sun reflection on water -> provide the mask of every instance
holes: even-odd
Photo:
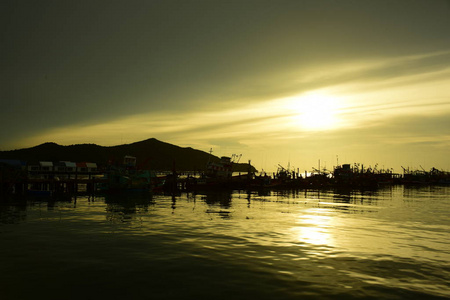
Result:
[[[313,209],[308,211],[304,214],[299,217],[298,223],[298,227],[295,227],[294,230],[298,241],[309,244],[318,245],[334,246],[333,236],[330,230],[332,221],[332,217],[325,215],[323,215],[324,211],[320,211]]]

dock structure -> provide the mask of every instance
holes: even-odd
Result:
[[[244,174],[237,175],[233,174],[229,157],[222,157],[221,164],[210,164],[205,172],[176,171],[158,172],[146,170],[136,170],[134,157],[126,156],[123,165],[99,168],[96,163],[61,161],[56,162],[46,161],[27,163],[15,160],[0,160],[0,194],[28,194],[43,195],[115,191],[139,190],[156,192],[163,190],[191,191],[207,189],[275,189],[348,188],[377,188],[381,186],[393,184],[450,184],[450,173],[433,168],[429,172],[423,171],[411,171],[404,169],[404,174],[393,173],[391,169],[381,170],[357,164],[345,164],[335,167],[333,172],[317,169],[309,174],[305,171],[304,178],[299,171],[295,172],[280,166],[277,173],[270,174],[262,173],[258,175],[250,171]]]
[[[59,162],[41,161],[28,164],[19,161],[9,160],[0,160],[0,191],[2,194],[7,193],[21,194],[32,193],[39,194],[62,193],[76,193],[82,191],[91,192],[95,191],[96,185],[104,181],[102,177],[103,172],[98,168],[96,163],[90,163],[86,162],[78,163],[65,161]]]
[[[23,192],[24,193],[28,192],[37,194],[41,193],[45,194],[45,192],[56,193],[71,193],[86,192],[91,193],[95,191],[98,184],[104,182],[104,179],[100,178],[93,177],[89,178],[81,178],[77,178],[67,179],[29,179],[24,182],[15,184],[15,191]]]

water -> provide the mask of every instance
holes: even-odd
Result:
[[[450,299],[450,187],[426,187],[412,188],[396,186],[388,189],[364,192],[302,191],[295,192],[281,191],[263,194],[242,192],[213,192],[201,194],[182,194],[176,197],[160,195],[131,194],[110,196],[81,196],[53,201],[46,199],[3,199],[0,204],[0,299],[141,299],[417,299]]]

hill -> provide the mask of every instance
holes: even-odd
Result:
[[[146,140],[128,144],[107,147],[94,144],[79,144],[67,146],[59,145],[55,143],[45,143],[34,147],[8,151],[0,151],[0,159],[15,159],[29,162],[46,161],[63,161],[86,162],[94,162],[100,165],[105,165],[112,162],[122,162],[125,155],[135,156],[139,167],[144,169],[161,170],[172,170],[174,165],[177,170],[184,171],[199,171],[204,170],[208,160],[215,161],[219,161],[219,158],[203,151],[194,149],[189,147],[185,148],[167,143],[152,138]],[[234,171],[239,172],[246,172],[249,168],[248,164],[234,164]],[[251,166],[252,171],[256,171],[255,167]]]

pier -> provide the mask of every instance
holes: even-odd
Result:
[[[278,189],[305,189],[350,188],[354,189],[377,188],[383,185],[406,184],[450,184],[450,173],[433,168],[430,172],[424,171],[412,171],[404,169],[404,174],[398,174],[391,171],[379,170],[347,164],[335,167],[333,172],[317,171],[310,173],[300,174],[299,170],[293,171],[280,167],[276,173],[270,174],[263,173],[258,175],[252,172],[237,175],[232,172],[232,164],[227,160],[223,170],[215,165],[204,172],[198,171],[194,172],[173,170],[165,172],[161,171],[157,172],[136,169],[134,160],[132,165],[118,168],[98,168],[95,163],[84,163],[62,162],[57,163],[41,162],[37,164],[23,165],[18,164],[14,165],[0,164],[0,194],[7,194],[56,195],[61,194],[86,193],[138,190],[153,192],[165,190],[190,191],[209,189],[237,189],[241,190]]]
[[[101,177],[89,176],[91,177],[63,178],[65,179],[55,178],[50,179],[40,178],[30,178],[8,179],[4,179],[0,180],[0,190],[2,193],[25,194],[27,193],[36,194],[71,193],[75,193],[84,192],[91,193],[95,192],[97,185],[106,181]]]
[[[37,164],[31,164],[27,166],[22,166],[18,164],[7,164],[3,163],[1,166],[0,179],[0,192],[3,194],[37,194],[72,193],[86,192],[90,193],[95,191],[97,184],[104,182],[103,175],[103,171],[98,169],[96,164],[92,163],[80,163],[62,162],[58,164],[54,164],[50,162],[41,162]]]

